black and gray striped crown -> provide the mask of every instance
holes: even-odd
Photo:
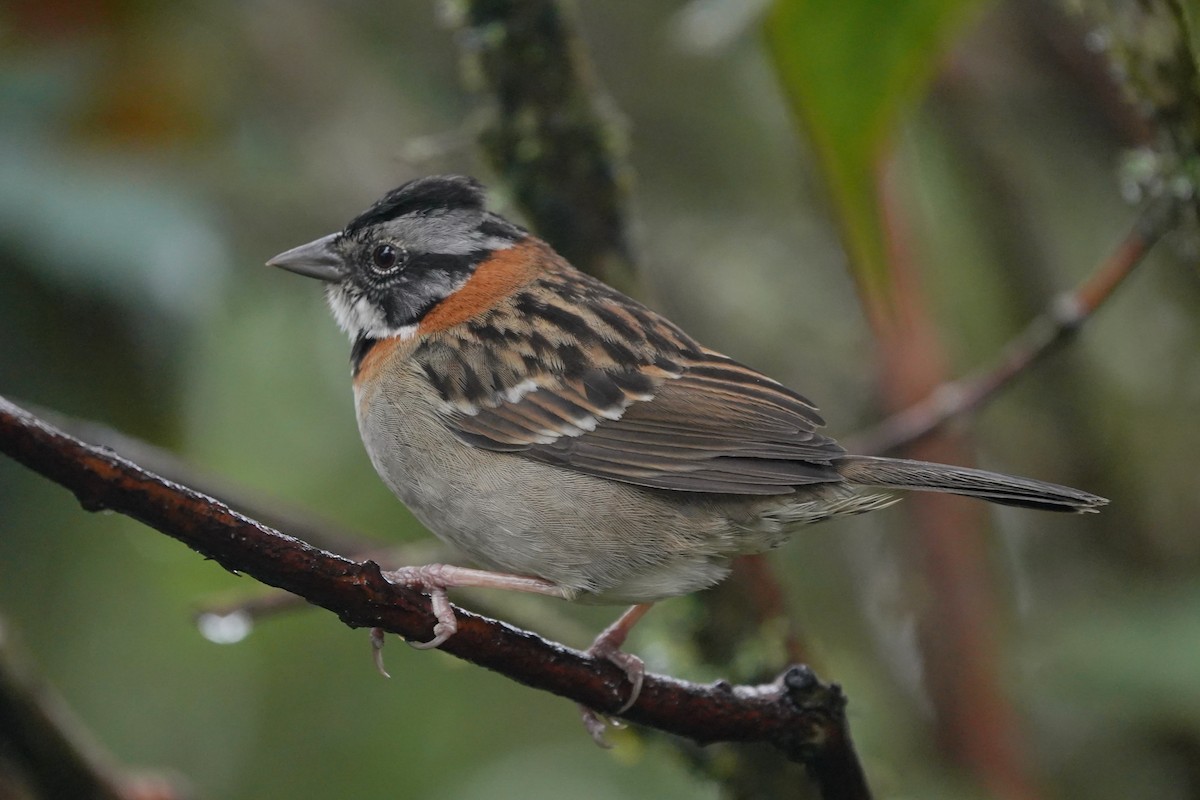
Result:
[[[438,210],[483,210],[486,197],[485,187],[473,177],[457,175],[436,175],[414,179],[391,191],[354,219],[346,227],[346,233],[351,234],[375,224],[388,221],[411,213]]]

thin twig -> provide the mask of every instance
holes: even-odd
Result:
[[[162,774],[140,773],[119,768],[112,756],[99,745],[58,695],[39,676],[0,620],[0,753],[5,754],[4,765],[18,768],[21,780],[42,798],[77,798],[81,800],[139,800],[152,797],[162,800],[185,797],[191,793]],[[5,796],[4,782],[0,779],[0,796]]]
[[[335,614],[350,627],[378,627],[409,639],[428,640],[435,621],[425,594],[387,582],[375,562],[357,563],[316,548],[264,526],[195,491],[163,479],[110,452],[75,440],[0,396],[0,451],[73,492],[85,510],[109,509],[130,516],[178,540],[227,569],[297,594]],[[705,743],[717,741],[756,741],[770,743],[811,771],[828,798],[869,797],[849,739],[844,714],[845,699],[838,686],[821,684],[807,667],[791,667],[772,683],[757,686],[701,685],[649,674],[637,703],[623,715],[628,720]],[[444,651],[530,686],[557,694],[610,715],[624,704],[627,688],[624,672],[608,660],[595,658],[496,621],[456,609],[459,631],[441,647]]]
[[[971,376],[942,384],[924,399],[884,420],[875,427],[846,440],[845,445],[853,452],[868,454],[891,453],[928,436],[957,416],[978,410],[1018,377],[1070,339],[1080,328],[1114,293],[1117,288],[1144,260],[1145,255],[1169,229],[1177,206],[1174,200],[1162,199],[1146,207],[1130,232],[1086,280],[1074,289],[1058,296],[1046,312],[1034,320],[1005,347],[998,363]]]

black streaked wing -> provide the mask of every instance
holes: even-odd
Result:
[[[464,410],[460,407],[450,413],[447,423],[459,437],[471,444],[486,449],[513,451],[527,451],[534,446],[549,445],[565,437],[577,437],[594,431],[600,424],[619,419],[631,403],[652,398],[658,380],[642,372],[612,372],[592,367],[575,379],[546,374],[528,375],[524,388],[506,395],[495,395],[483,405]]]
[[[807,401],[758,373],[718,355],[705,353],[700,361],[686,364],[677,378],[637,372],[611,373],[595,370],[580,380],[543,379],[535,389],[514,402],[501,401],[495,408],[482,408],[473,414],[454,414],[447,423],[464,442],[486,449],[518,453],[530,458],[618,481],[668,490],[767,495],[789,493],[798,485],[842,480],[829,463],[843,452],[832,440],[815,431],[823,422]]]
[[[527,287],[506,298],[462,330],[448,330],[413,353],[444,402],[444,423],[463,441],[478,448],[511,453],[617,481],[678,491],[773,495],[789,493],[799,485],[843,480],[830,463],[844,452],[834,441],[816,432],[823,423],[811,402],[758,372],[704,348],[667,319],[604,284],[569,267],[546,248],[547,257],[559,262]]]

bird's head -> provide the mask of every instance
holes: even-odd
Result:
[[[529,235],[524,229],[485,209],[485,188],[473,178],[451,175],[418,178],[391,191],[337,233],[333,233],[275,256],[267,264],[326,282],[327,299],[339,326],[353,337],[379,339],[412,333],[426,314],[467,282],[477,267],[500,251],[510,249]]]

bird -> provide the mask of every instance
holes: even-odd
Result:
[[[470,559],[477,567],[438,564],[402,567],[384,574],[390,581],[428,592],[436,622],[431,640],[413,646],[437,647],[454,635],[458,625],[446,591],[460,586],[508,589],[580,601],[631,605],[589,648],[589,654],[611,660],[625,671],[631,686],[619,716],[637,701],[645,670],[640,658],[621,649],[630,630],[657,600],[704,590],[726,577],[732,557],[774,549],[804,525],[885,508],[904,490],[946,492],[1029,509],[1070,512],[1096,511],[1108,500],[1077,489],[994,472],[920,461],[849,454],[822,430],[824,422],[813,402],[778,381],[698,342],[668,318],[569,264],[546,242],[487,207],[485,187],[472,177],[436,175],[414,179],[389,192],[338,231],[272,257],[269,265],[322,281],[335,322],[349,335],[355,411],[363,445],[380,478],[430,531]],[[586,727],[598,741],[604,724],[584,708]]]

